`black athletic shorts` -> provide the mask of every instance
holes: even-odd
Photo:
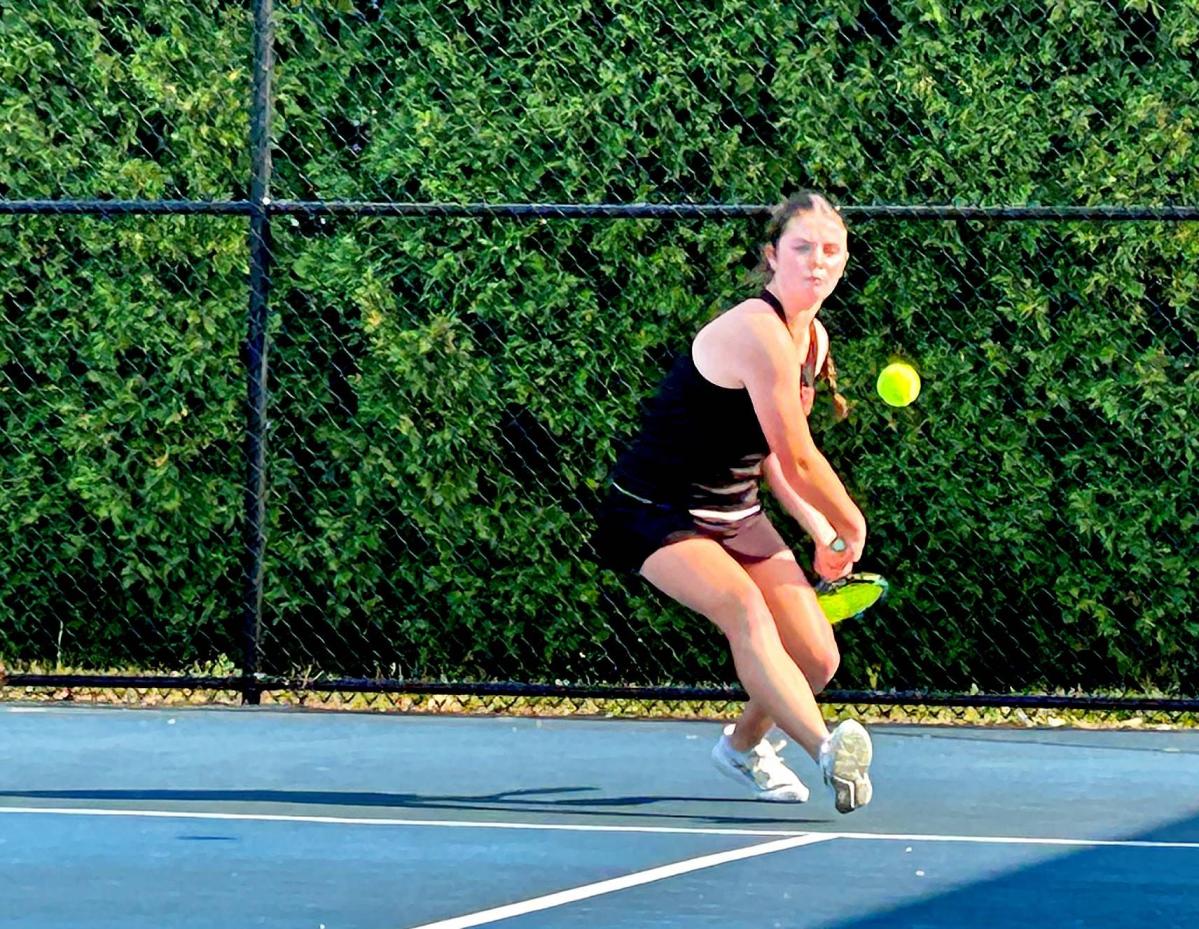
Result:
[[[766,560],[786,548],[772,530],[767,516],[761,511],[732,522],[717,521],[696,517],[682,506],[644,502],[610,486],[597,514],[597,526],[592,542],[601,565],[619,571],[638,572],[648,557],[662,547],[689,538],[708,538],[718,542],[741,564]]]

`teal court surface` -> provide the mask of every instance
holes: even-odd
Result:
[[[1199,733],[875,726],[874,803],[848,816],[837,815],[812,763],[792,744],[783,753],[813,790],[807,804],[770,804],[746,797],[708,762],[719,723],[362,714],[260,709],[140,709],[0,704],[0,862],[3,929],[209,929],[455,929],[459,927],[834,927],[1199,926]]]

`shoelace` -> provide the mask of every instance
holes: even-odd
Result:
[[[796,780],[795,776],[776,753],[770,742],[762,741],[750,751],[751,758],[750,768],[753,773],[755,782],[764,788],[793,784]],[[759,773],[765,777],[764,782]]]
[[[781,752],[788,742],[787,736],[777,726],[773,726],[767,733],[764,740],[773,750],[776,754]]]

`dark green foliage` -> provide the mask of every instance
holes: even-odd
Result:
[[[0,332],[0,522],[11,541],[0,561],[0,647],[6,655],[44,662],[60,656],[74,664],[173,668],[231,651],[226,631],[237,611],[242,409],[246,386],[237,350],[245,307],[243,223],[228,219],[133,218],[110,221],[80,218],[54,219],[8,219],[0,224],[0,287],[4,294],[4,317]]]
[[[711,314],[747,294],[759,229],[748,222],[422,220],[275,219],[264,670],[446,678],[707,683],[733,679],[722,641],[704,622],[590,563],[585,544],[606,471],[670,357]],[[1197,16],[1186,3],[838,3],[813,14],[793,5],[728,1],[700,10],[647,2],[415,3],[278,3],[274,196],[471,202],[769,202],[798,187],[823,188],[845,203],[1192,204],[1199,200]],[[837,687],[1198,692],[1196,410],[1197,225],[868,222],[852,229],[853,267],[825,312],[852,418],[834,426],[819,403],[817,435],[871,520],[869,566],[892,577],[890,602],[841,633],[845,656]],[[241,220],[8,220],[0,226],[6,317],[0,337],[1,515],[16,542],[0,560],[0,654],[9,659],[177,666],[233,653],[239,607],[245,228]],[[4,110],[20,128],[0,156],[0,187],[9,196],[241,196],[245,180],[250,25],[241,4],[31,4],[3,16]],[[892,411],[873,397],[873,378],[893,356],[912,360],[926,381],[916,406]]]

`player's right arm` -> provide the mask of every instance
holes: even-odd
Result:
[[[755,313],[726,346],[726,357],[749,393],[757,418],[784,480],[796,493],[823,514],[839,537],[845,541],[855,561],[859,560],[865,543],[866,527],[864,518],[835,473],[813,441],[800,399],[800,366],[795,347],[775,317]]]

